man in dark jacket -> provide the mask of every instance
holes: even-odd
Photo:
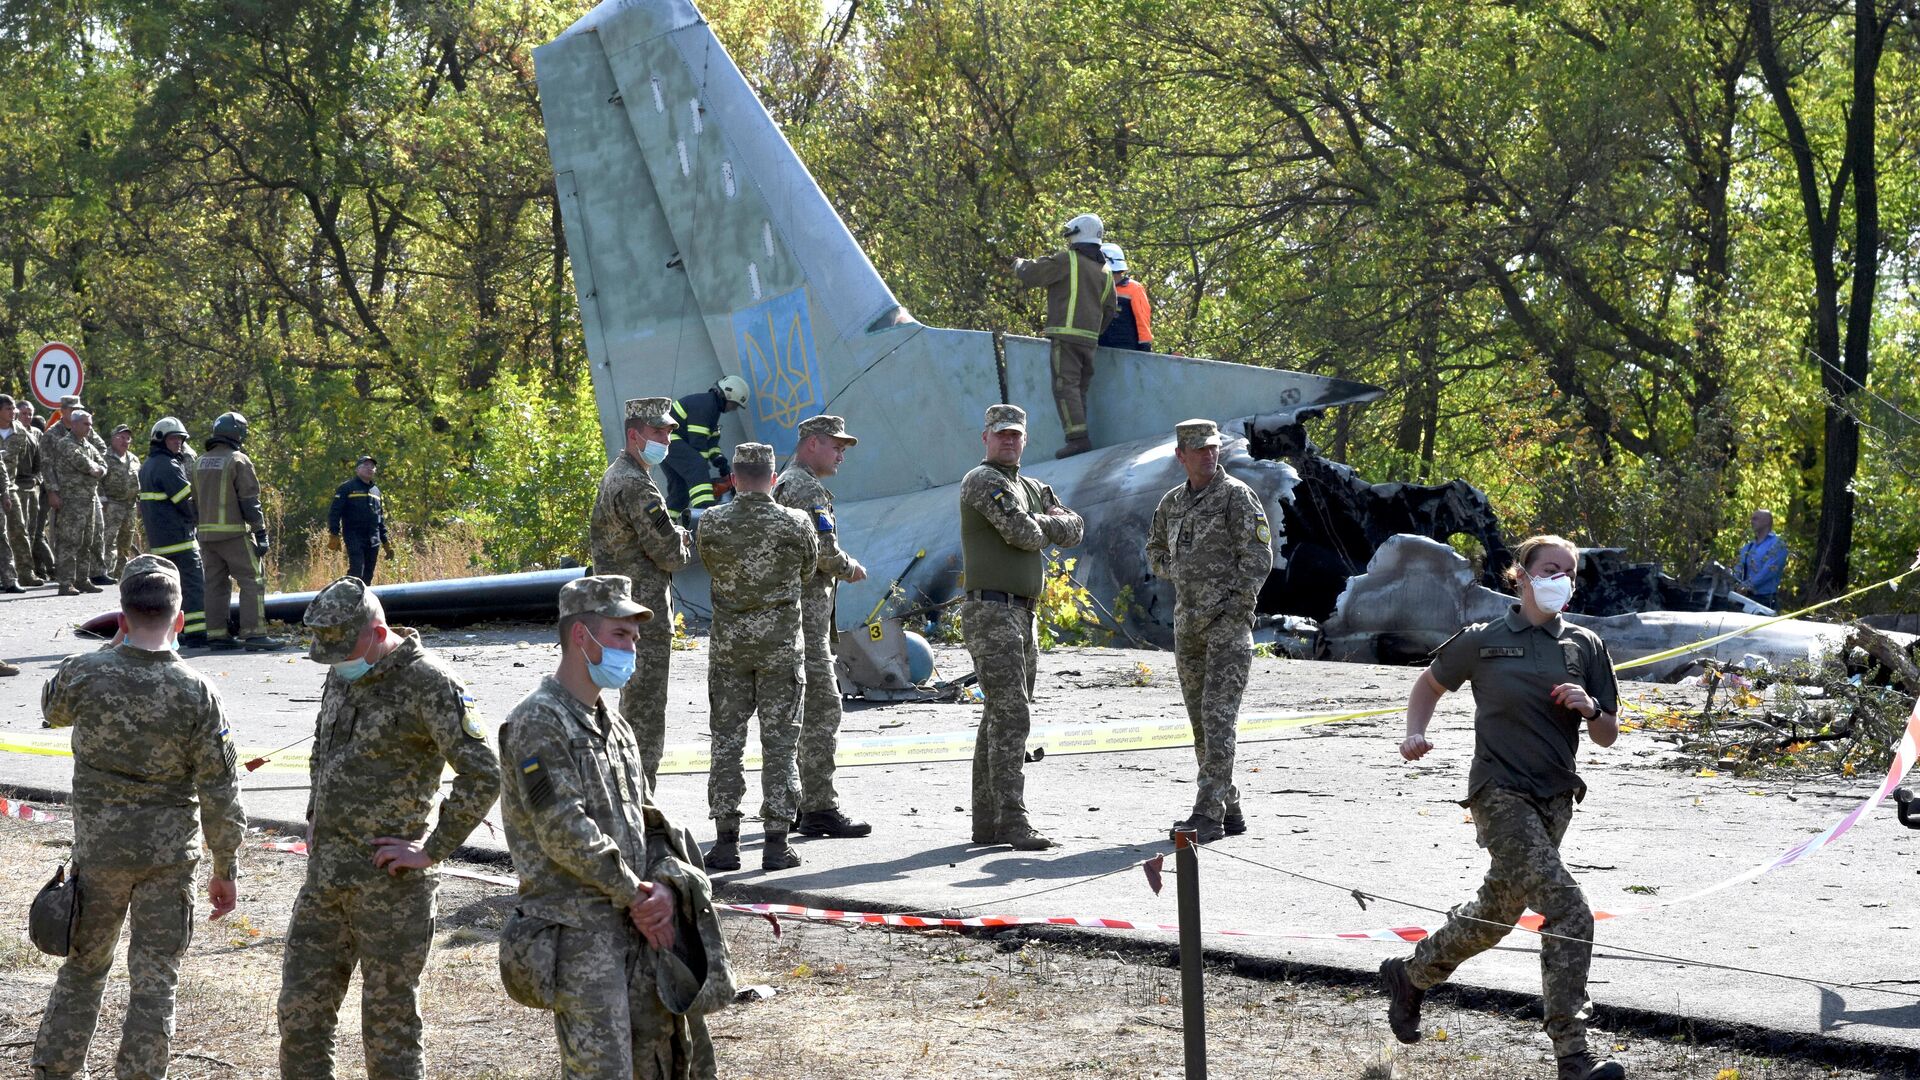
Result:
[[[140,471],[140,514],[149,552],[169,560],[180,572],[184,623],[180,641],[183,648],[205,648],[208,640],[204,596],[204,574],[197,541],[197,509],[183,454],[190,434],[179,419],[169,416],[159,419],[151,429],[149,451]]]
[[[731,465],[719,446],[720,414],[744,406],[751,394],[746,380],[737,375],[728,375],[707,390],[680,398],[672,407],[672,418],[678,423],[670,439],[664,468],[667,479],[667,509],[677,522],[688,527],[731,486]]]
[[[348,559],[348,574],[369,585],[373,583],[378,558],[384,548],[387,558],[392,559],[390,540],[385,522],[381,492],[374,480],[379,461],[370,455],[363,455],[357,461],[355,476],[336,488],[329,513],[330,551],[341,551],[343,539]]]

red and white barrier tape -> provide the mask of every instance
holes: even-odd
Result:
[[[1920,758],[1920,705],[1917,701],[1887,774],[1875,791],[1830,827],[1794,845],[1777,856],[1717,882],[1691,892],[1615,911],[1594,910],[1596,921],[1644,913],[1700,899],[1778,871],[1818,854],[1848,833],[1885,801]],[[822,921],[915,928],[987,929],[1042,925],[1121,930],[1177,932],[1178,925],[1135,921],[1101,916],[1040,915],[993,915],[953,918],[811,908],[796,905],[719,903],[716,910],[768,919],[779,933],[778,916]],[[1405,926],[1343,931],[1208,929],[1209,933],[1225,936],[1297,939],[1418,942],[1434,931],[1430,927]],[[62,820],[60,816],[0,797],[0,815],[49,824]],[[508,888],[518,888],[516,877],[441,866],[440,874]],[[282,837],[263,842],[264,849],[305,856],[309,846],[298,838]],[[1519,928],[1538,931],[1543,926],[1542,916],[1529,912],[1518,921]],[[1160,858],[1143,863],[1156,892]]]
[[[23,820],[50,824],[63,820],[59,816],[33,807],[26,803],[0,798],[0,817],[11,817]]]

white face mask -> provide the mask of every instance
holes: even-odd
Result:
[[[1557,614],[1563,611],[1569,602],[1574,590],[1574,583],[1570,575],[1563,573],[1548,577],[1534,577],[1530,578],[1534,601],[1540,609],[1550,614]]]

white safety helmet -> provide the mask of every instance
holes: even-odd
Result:
[[[1110,243],[1102,243],[1101,249],[1106,261],[1106,267],[1109,272],[1118,273],[1128,271],[1128,265],[1122,248],[1118,244]]]
[[[718,380],[715,386],[725,401],[735,406],[744,406],[748,401],[750,394],[749,384],[742,377],[735,375],[727,375]]]
[[[1078,215],[1069,220],[1063,228],[1063,234],[1069,244],[1088,243],[1100,244],[1104,236],[1104,224],[1097,214],[1087,213]]]

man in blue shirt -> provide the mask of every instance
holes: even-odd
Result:
[[[1751,521],[1754,539],[1741,547],[1734,569],[1742,592],[1765,607],[1777,609],[1776,599],[1788,555],[1786,544],[1773,532],[1773,516],[1770,510],[1760,509],[1754,512]]]

